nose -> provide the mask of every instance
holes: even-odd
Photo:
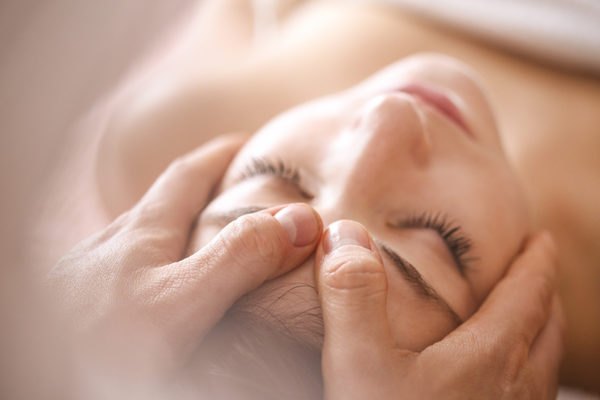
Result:
[[[379,164],[389,167],[401,164],[406,167],[411,164],[415,167],[424,167],[429,160],[431,147],[430,138],[425,128],[422,115],[416,100],[409,94],[398,92],[391,92],[377,96],[371,100],[359,111],[355,125],[355,134],[362,136],[363,142],[361,157],[365,159],[380,160]]]
[[[424,170],[429,163],[431,143],[416,101],[410,95],[402,93],[387,93],[378,96],[367,102],[355,115],[350,127],[340,133],[332,155],[336,163],[334,180],[338,182],[335,193],[328,193],[334,197],[344,199],[353,199],[354,203],[363,201],[367,203],[386,194],[391,186],[395,186],[402,177],[406,177],[410,174]]]

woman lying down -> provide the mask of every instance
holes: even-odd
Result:
[[[388,287],[386,308],[391,337],[399,348],[418,352],[440,340],[472,315],[504,273],[511,260],[520,252],[532,232],[526,205],[518,184],[503,154],[492,112],[472,72],[456,62],[443,58],[423,56],[406,59],[389,67],[355,88],[296,108],[276,118],[250,139],[234,159],[215,198],[201,214],[189,252],[196,252],[209,242],[218,230],[239,216],[280,204],[300,202],[311,204],[334,236],[342,229],[357,228],[334,223],[345,219],[359,222],[371,234],[373,250],[379,253],[385,269]],[[319,378],[319,354],[323,344],[323,327],[315,278],[315,258],[311,257],[290,273],[266,283],[236,304],[227,319],[228,330],[232,325],[234,345],[216,339],[227,358],[246,355],[253,350],[257,352],[244,360],[250,372],[269,376],[268,388],[275,384],[287,366],[281,365],[273,372],[269,361],[263,366],[254,359],[265,353],[263,339],[245,337],[257,325],[290,338],[299,346],[292,357],[278,351],[277,357],[291,357],[286,361],[297,365],[290,370],[298,374],[297,359],[303,356],[317,363],[303,367],[311,382]],[[371,241],[358,230],[343,233],[351,237],[341,242],[371,247]],[[233,363],[219,357],[215,364],[222,371]],[[325,253],[330,245],[326,240],[322,245]],[[246,348],[255,341],[259,344],[253,349]]]
[[[51,277],[59,289],[71,293],[63,298],[94,335],[115,330],[102,354],[117,376],[161,378],[171,389],[200,398],[405,398],[554,398],[562,348],[562,315],[553,294],[553,246],[547,235],[534,235],[526,202],[503,152],[493,113],[472,69],[445,56],[421,55],[399,61],[351,89],[295,107],[272,120],[244,143],[236,155],[239,138],[223,137],[173,164],[134,208],[117,219],[107,230],[81,245],[59,263]],[[221,181],[207,203],[211,187]]]

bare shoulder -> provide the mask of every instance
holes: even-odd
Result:
[[[538,99],[528,111],[532,113],[531,124],[536,123],[536,129],[529,129],[530,135],[517,140],[520,144],[515,159],[535,208],[538,223],[552,232],[559,246],[560,288],[566,310],[569,333],[568,349],[563,369],[563,377],[568,383],[599,391],[600,363],[600,347],[597,342],[600,331],[600,229],[600,141],[600,82],[597,78],[552,73],[548,76],[543,89],[538,90]]]

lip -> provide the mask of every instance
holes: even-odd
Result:
[[[416,97],[437,110],[457,125],[472,139],[474,139],[473,133],[469,126],[465,122],[464,118],[456,105],[443,93],[429,86],[415,83],[411,83],[400,87],[396,90],[410,95]]]

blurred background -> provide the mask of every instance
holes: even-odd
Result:
[[[200,2],[191,0],[162,0],[94,1],[60,0],[41,1],[31,0],[5,0],[0,3],[0,185],[0,248],[2,271],[0,282],[0,314],[2,320],[0,334],[0,399],[60,398],[65,392],[47,371],[59,370],[66,357],[59,349],[49,350],[46,345],[58,343],[44,324],[45,312],[35,297],[38,291],[34,289],[36,271],[48,269],[52,265],[39,265],[40,259],[31,255],[36,235],[32,230],[44,206],[52,208],[61,198],[49,199],[48,183],[57,181],[61,163],[70,162],[74,149],[83,157],[92,157],[93,153],[84,151],[92,146],[96,130],[91,129],[82,143],[75,140],[78,125],[129,72],[141,57],[151,57],[153,49],[166,44],[188,12]],[[49,359],[40,355],[48,353],[57,365],[45,367],[39,364]],[[88,190],[74,185],[71,190]]]
[[[0,3],[0,75],[1,171],[3,192],[2,201],[2,238],[3,254],[17,254],[21,237],[18,231],[28,219],[26,213],[28,200],[36,200],[31,194],[41,187],[51,171],[66,153],[65,148],[75,130],[73,125],[79,120],[123,78],[139,57],[149,53],[159,44],[168,40],[169,34],[190,9],[197,5],[198,1],[187,0],[161,1],[156,0],[108,1],[94,2],[90,1],[56,0],[45,2],[30,0],[11,0]]]
[[[144,79],[169,52],[177,52],[178,37],[191,25],[203,0],[160,0],[97,1],[51,0],[45,2],[30,0],[5,0],[0,3],[0,172],[2,193],[0,199],[0,251],[3,267],[0,282],[0,313],[2,324],[0,331],[0,399],[49,398],[47,393],[56,393],[55,399],[68,397],[60,376],[52,376],[48,371],[60,371],[61,362],[69,369],[68,350],[57,347],[59,332],[52,330],[46,320],[49,314],[36,296],[39,273],[48,270],[56,259],[68,250],[65,244],[73,243],[102,227],[103,216],[85,211],[81,204],[98,202],[92,167],[97,141],[106,123],[107,109],[124,83]],[[547,14],[546,23],[536,26],[553,34],[555,39],[538,48],[535,57],[542,60],[564,55],[562,67],[571,68],[575,65],[586,73],[582,88],[589,81],[597,85],[600,68],[600,37],[592,24],[578,24],[587,39],[576,49],[568,45],[569,31],[556,30],[552,19],[561,14]],[[457,7],[444,11],[431,11],[419,1],[397,0],[416,13],[443,20],[465,32],[475,31],[492,43],[498,40],[491,26],[486,23],[483,2],[463,1],[473,12],[467,20]],[[600,11],[600,3],[589,0],[555,0],[548,3],[577,3],[591,11]],[[527,41],[510,42],[510,34],[506,42],[497,44],[511,47],[516,53],[531,51]],[[70,221],[60,213],[70,209],[69,219],[77,215],[78,223],[63,232],[56,221]],[[257,15],[253,18],[269,28],[268,14]],[[255,29],[254,34],[259,38],[269,35],[269,29]],[[522,28],[528,26],[526,14],[519,14]],[[514,30],[520,38],[529,37],[527,31]],[[517,14],[507,13],[507,20],[516,21]],[[590,79],[589,70],[597,76]]]

